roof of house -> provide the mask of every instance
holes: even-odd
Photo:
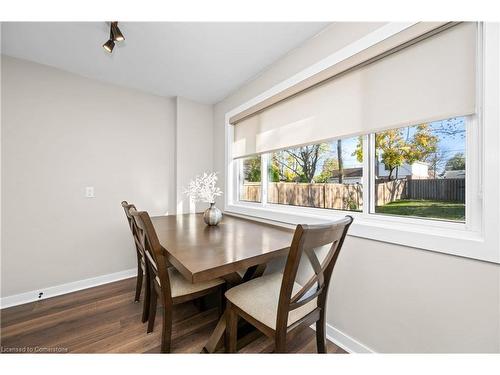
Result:
[[[456,178],[465,178],[465,170],[448,170],[443,174],[443,178],[447,179]]]
[[[345,168],[343,171],[343,176],[346,177],[362,177],[362,168],[360,167],[358,168]],[[332,174],[332,178],[338,178],[340,174],[340,171],[338,170],[334,170]]]

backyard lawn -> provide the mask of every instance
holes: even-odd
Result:
[[[375,212],[379,213],[395,215],[401,215],[423,217],[451,220],[465,221],[465,203],[444,201],[422,200],[398,200],[382,206],[376,206]]]

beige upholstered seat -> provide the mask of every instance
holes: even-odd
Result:
[[[225,293],[226,298],[233,304],[260,322],[272,329],[276,329],[277,314],[280,291],[283,275],[280,273],[274,273],[250,281],[232,288]],[[296,309],[290,311],[288,318],[288,327],[305,316],[317,307],[317,298]],[[295,281],[293,289],[292,296],[303,287]]]
[[[191,283],[187,280],[173,267],[169,267],[168,271],[170,282],[171,292],[172,298],[190,294],[205,290],[225,283],[224,280],[219,278],[205,282],[195,283]],[[160,286],[161,285],[158,277],[156,277],[156,280]]]

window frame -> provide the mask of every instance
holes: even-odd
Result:
[[[234,192],[238,192],[237,164],[231,157],[231,149],[233,137],[233,126],[229,124],[229,118],[241,111],[242,107],[252,105],[257,99],[262,100],[263,94],[226,114],[226,139],[225,150],[226,172],[226,191],[224,209],[226,213],[291,227],[299,223],[314,223],[338,219],[346,215],[352,215],[355,219],[350,231],[350,235],[395,244],[493,262],[500,263],[500,251],[494,251],[495,243],[489,232],[489,241],[486,241],[485,224],[492,214],[491,210],[486,211],[483,193],[485,147],[494,140],[483,139],[484,129],[485,108],[482,97],[486,96],[491,100],[499,99],[498,88],[490,85],[486,93],[483,78],[486,72],[493,77],[492,66],[487,72],[483,71],[485,38],[484,33],[488,33],[493,43],[488,44],[488,53],[498,55],[498,46],[493,42],[498,38],[499,26],[480,24],[478,28],[477,75],[478,86],[476,90],[477,110],[475,115],[466,117],[466,222],[455,222],[435,219],[389,215],[376,213],[374,196],[375,182],[374,133],[364,135],[363,146],[364,150],[363,171],[363,207],[362,212],[273,204],[267,202],[267,173],[262,173],[261,202],[242,202],[235,200]],[[262,154],[261,171],[267,171],[268,154]],[[355,137],[361,134],[350,134],[341,138]],[[496,244],[500,243],[497,232]],[[488,115],[491,122],[493,116]]]

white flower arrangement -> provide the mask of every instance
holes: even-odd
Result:
[[[191,180],[187,188],[184,193],[196,202],[201,201],[209,203],[215,203],[215,198],[223,194],[222,190],[216,186],[218,178],[217,176],[217,172],[213,172],[208,174],[206,172],[201,175],[197,175],[194,180]]]

